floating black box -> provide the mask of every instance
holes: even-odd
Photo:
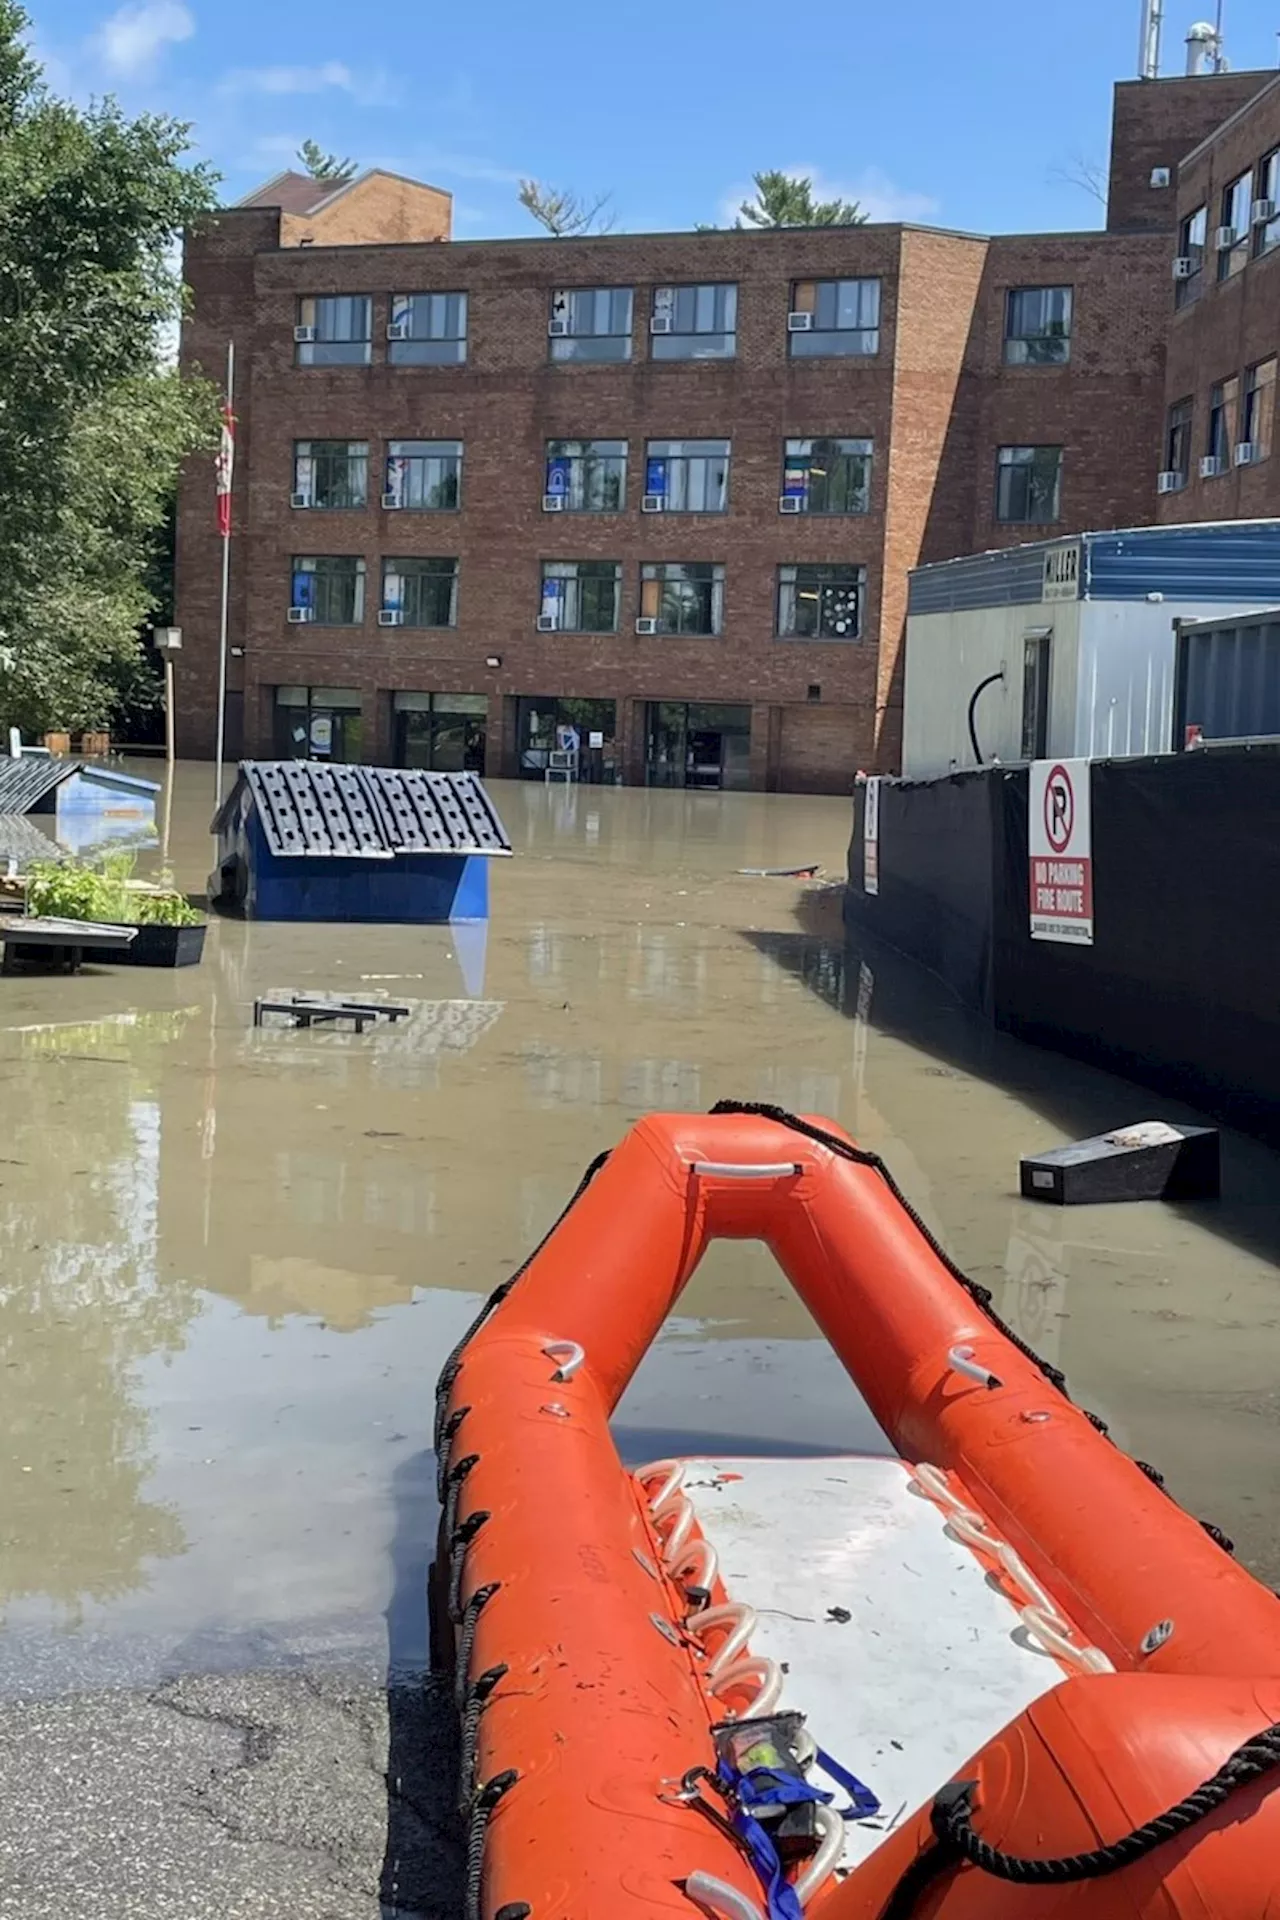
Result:
[[[1162,1122],[1144,1122],[1023,1159],[1020,1163],[1021,1196],[1054,1204],[1068,1205],[1156,1199],[1179,1200],[1215,1199],[1220,1194],[1220,1134],[1213,1128],[1172,1126]]]

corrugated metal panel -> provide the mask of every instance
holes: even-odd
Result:
[[[0,814],[25,814],[54,789],[78,771],[80,763],[62,757],[24,756],[20,758],[0,758]]]
[[[256,802],[269,848],[280,857],[320,855],[383,860],[408,852],[509,854],[511,843],[480,781],[472,773],[448,774],[307,762],[242,762],[241,774]],[[227,811],[228,801],[215,822],[215,832]]]
[[[1247,602],[1256,605],[1280,600],[1280,521],[1207,523],[1203,525],[1131,530],[1110,534],[1088,535],[1088,597],[1094,599],[1140,600],[1155,592],[1172,602]]]
[[[908,614],[920,614],[969,610],[1039,602],[1042,592],[1046,548],[1063,544],[1057,540],[979,554],[914,570],[909,577]]]
[[[0,864],[16,863],[20,870],[24,870],[34,862],[63,862],[67,856],[51,836],[47,836],[25,816],[13,814],[0,815]]]
[[[1280,735],[1280,608],[1273,607],[1237,621],[1218,620],[1183,628],[1179,637],[1176,708],[1176,745],[1181,745],[1187,726],[1198,726],[1205,740],[1232,740]]]

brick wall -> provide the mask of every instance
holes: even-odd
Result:
[[[393,174],[378,171],[356,181],[329,204],[308,215],[284,214],[280,242],[286,246],[314,245],[329,246],[440,241],[449,240],[451,230],[452,196],[432,187]]]
[[[1107,218],[1107,230],[1114,233],[1172,232],[1176,221],[1176,193],[1180,163],[1199,143],[1276,78],[1273,72],[1256,71],[1119,83],[1114,90]],[[1153,188],[1150,183],[1154,168],[1169,167],[1172,183],[1169,188]]]
[[[1212,239],[1220,220],[1223,187],[1247,170],[1256,170],[1251,200],[1262,192],[1256,171],[1263,156],[1280,146],[1280,80],[1272,84],[1189,157],[1179,177],[1178,219],[1205,205],[1209,246],[1198,284],[1198,296],[1175,312],[1171,283],[1164,298],[1168,339],[1165,399],[1167,407],[1187,396],[1194,401],[1191,466],[1186,488],[1159,499],[1159,519],[1168,522],[1245,517],[1270,517],[1280,511],[1280,446],[1259,464],[1234,468],[1216,477],[1200,479],[1197,462],[1207,447],[1210,387],[1259,363],[1280,353],[1280,246],[1248,259],[1242,271],[1219,283]]]

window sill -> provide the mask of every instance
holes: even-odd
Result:
[[[859,633],[844,636],[828,635],[774,634],[774,639],[783,644],[818,645],[830,645],[845,646],[863,644],[864,635]]]
[[[817,510],[806,508],[795,514],[786,514],[779,509],[778,518],[801,520],[838,520],[868,517],[872,510],[869,506],[852,509],[829,509]]]

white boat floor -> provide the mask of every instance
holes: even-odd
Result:
[[[761,1617],[749,1651],[782,1663],[786,1674],[780,1708],[803,1711],[814,1740],[877,1795],[883,1811],[877,1820],[848,1823],[843,1865],[850,1868],[873,1851],[888,1830],[931,1799],[936,1789],[1008,1722],[1065,1676],[1056,1661],[1024,1640],[1015,1610],[966,1546],[947,1532],[943,1511],[909,1484],[910,1469],[898,1459],[860,1456],[810,1459],[699,1459],[688,1462],[684,1483],[705,1536],[716,1549],[728,1599],[749,1603]]]

